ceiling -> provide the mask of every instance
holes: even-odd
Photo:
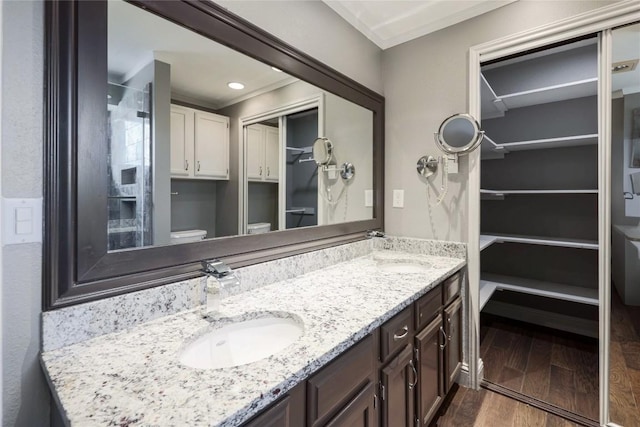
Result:
[[[517,0],[372,0],[323,0],[328,6],[382,49],[386,49],[439,30],[493,10],[511,3]]]

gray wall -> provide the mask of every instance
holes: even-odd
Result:
[[[383,92],[383,82],[381,70],[381,51],[376,45],[355,29],[321,1],[301,1],[283,0],[279,1],[259,0],[238,1],[234,0],[224,0],[216,2],[231,11],[333,68],[379,93]]]
[[[180,231],[198,229],[207,231],[207,238],[212,238],[216,236],[216,201],[217,185],[218,181],[212,180],[195,180],[171,179],[171,190],[172,196],[170,214],[171,212],[171,231]]]
[[[383,73],[386,107],[385,193],[391,195],[393,189],[405,189],[405,208],[392,208],[392,197],[387,196],[385,203],[385,227],[387,232],[395,235],[467,241],[467,187],[468,161],[462,157],[459,174],[450,176],[449,193],[441,206],[433,207],[427,202],[426,185],[419,179],[415,169],[416,161],[424,154],[440,155],[432,136],[442,120],[452,114],[468,111],[468,50],[472,46],[566,18],[611,3],[606,1],[556,1],[552,3],[541,1],[519,1],[456,25],[389,49],[383,52]],[[440,176],[435,179],[439,188]]]
[[[43,84],[43,4],[39,2],[2,2],[2,91],[2,196],[8,198],[42,198]],[[3,251],[2,304],[3,421],[2,426],[48,426],[49,414],[49,393],[39,366],[41,297],[42,287],[41,275],[42,247],[40,243],[5,246]]]

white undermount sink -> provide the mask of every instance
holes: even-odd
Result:
[[[378,269],[384,272],[393,273],[425,273],[430,270],[430,266],[422,264],[410,262],[382,262],[377,265]]]
[[[230,323],[220,328],[214,329],[205,333],[190,343],[180,352],[179,361],[184,365],[199,369],[218,369],[248,364],[268,357],[282,350],[299,339],[304,331],[303,323],[295,316],[287,313],[269,314],[258,313],[254,316],[246,316],[242,319],[249,317],[255,317],[248,320],[241,320]]]

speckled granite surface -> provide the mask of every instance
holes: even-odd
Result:
[[[203,304],[205,281],[203,277],[117,296],[101,300],[42,313],[43,351],[50,351],[106,334],[121,331],[154,319],[194,308]],[[240,281],[240,286],[223,290],[226,296],[236,295],[243,292],[313,271],[370,253],[373,247],[371,239],[347,244],[245,267],[234,270]]]
[[[464,264],[464,259],[385,250],[375,250],[367,255],[292,278],[254,289],[250,292],[225,298],[221,306],[221,317],[245,316],[255,312],[280,311],[292,313],[304,322],[305,333],[300,340],[273,356],[248,365],[218,370],[198,370],[179,365],[178,355],[184,344],[209,328],[220,327],[203,319],[198,309],[169,316],[142,324],[125,331],[110,334],[41,354],[45,371],[70,423],[79,426],[108,425],[187,425],[238,426],[405,307]],[[430,269],[420,273],[386,273],[379,266],[407,262],[424,264]]]
[[[50,351],[110,333],[122,331],[148,321],[194,308],[203,303],[204,293],[204,278],[198,278],[91,302],[42,313],[43,351]],[[466,245],[459,243],[400,237],[388,237],[360,241],[245,267],[235,270],[241,285],[232,289],[225,289],[224,293],[229,296],[241,293],[279,281],[288,279],[342,262],[366,255],[374,249],[403,251],[413,253],[466,258]]]

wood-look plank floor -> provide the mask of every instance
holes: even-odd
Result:
[[[579,336],[497,317],[483,315],[481,325],[481,355],[485,368],[484,375],[487,380],[518,392],[525,394],[596,421],[599,419],[598,356],[598,340]],[[549,425],[554,420],[540,425]]]
[[[578,425],[556,416],[523,403],[485,389],[477,391],[462,387],[458,387],[446,401],[440,411],[439,417],[435,418],[430,427],[466,427],[470,426],[485,427],[552,427],[558,426],[565,427],[577,427]]]
[[[615,287],[612,286],[611,298],[612,302],[611,313],[610,366],[610,418],[614,423],[625,426],[636,426],[640,424],[640,307],[625,306],[616,292]]]

